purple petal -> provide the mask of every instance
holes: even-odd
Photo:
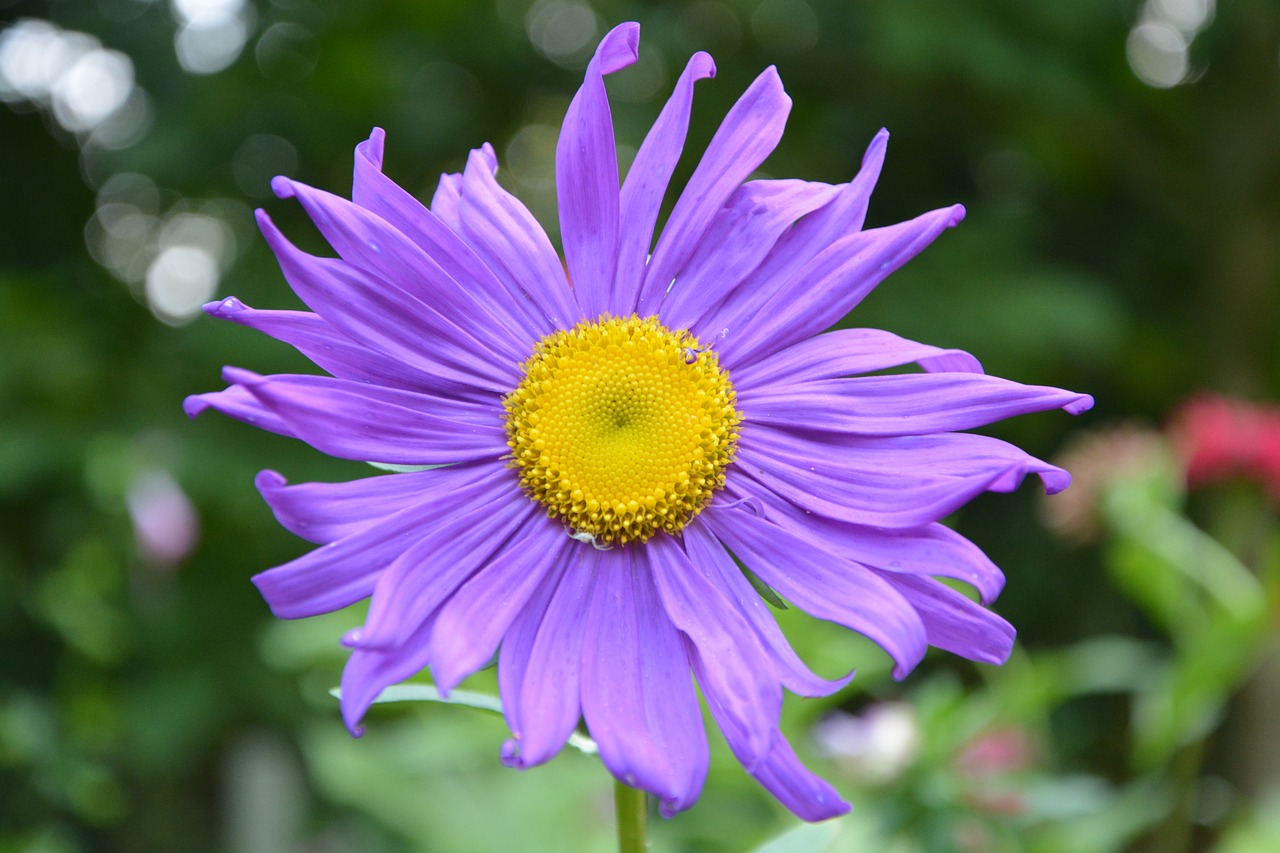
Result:
[[[363,735],[363,727],[358,724],[374,701],[387,687],[401,682],[424,669],[429,664],[428,641],[433,623],[429,618],[401,645],[392,649],[355,649],[345,665],[340,684],[341,697],[340,706],[344,721],[351,733],[357,737]]]
[[[509,548],[508,537],[519,537],[517,531],[541,514],[540,507],[520,494],[511,483],[508,491],[489,494],[490,502],[459,506],[434,529],[424,532],[379,578],[373,590],[366,625],[349,641],[352,646],[369,649],[388,649],[401,645],[471,576]]]
[[[405,292],[360,271],[341,260],[315,257],[299,251],[282,235],[263,211],[257,212],[258,223],[290,286],[309,307],[356,343],[427,374],[435,375],[449,387],[468,389],[480,388],[503,394],[519,381],[517,364],[491,358],[472,338],[460,335],[456,327],[444,321],[439,314]]]
[[[280,566],[258,574],[252,580],[277,617],[290,619],[311,616],[340,609],[371,595],[378,576],[422,536],[433,534],[457,508],[473,502],[486,503],[506,493],[510,485],[510,472],[497,463],[486,466],[468,466],[421,473],[442,475],[428,486],[425,478],[412,474],[399,474],[374,480],[410,478],[407,482],[424,481],[419,501],[381,520],[371,522],[336,541]],[[322,518],[330,506],[318,500],[314,511]],[[306,518],[300,510],[294,522]]]
[[[461,173],[446,173],[441,175],[429,208],[438,220],[457,233],[461,233],[460,212],[462,177]]]
[[[843,185],[834,201],[804,218],[778,240],[766,258],[743,283],[689,329],[702,340],[708,341],[720,334],[734,335],[746,329],[763,304],[769,301],[807,264],[836,241],[859,231],[864,221],[869,199],[881,169],[888,137],[887,131],[881,130],[869,145],[858,173],[850,183]]]
[[[184,413],[190,418],[194,418],[211,408],[233,418],[265,430],[293,438],[298,437],[290,426],[279,416],[267,408],[252,394],[245,387],[233,386],[218,392],[210,392],[186,397],[183,402]]]
[[[814,674],[798,657],[786,639],[768,607],[718,540],[696,519],[681,532],[690,561],[703,572],[724,598],[733,603],[769,657],[769,663],[775,675],[788,690],[799,695],[809,697],[827,696],[844,687],[853,677],[853,671],[841,679],[825,680]]]
[[[613,126],[603,76],[633,64],[638,57],[639,24],[626,23],[613,28],[600,43],[586,71],[584,81],[569,106],[562,125],[556,151],[556,184],[561,233],[568,273],[580,306],[587,317],[594,318],[610,308],[609,299],[615,272],[619,235],[619,177]]]
[[[694,82],[714,76],[715,67],[710,55],[699,51],[691,57],[666,104],[641,145],[624,181],[620,196],[620,232],[614,291],[610,303],[621,316],[630,313],[636,306],[653,238],[653,231],[663,199],[685,143],[691,110]]]
[[[533,608],[520,615],[501,647],[499,659],[499,681],[503,705],[514,736],[503,748],[503,762],[522,769],[540,764],[555,756],[578,724],[581,714],[580,684],[582,669],[583,639],[594,588],[604,553],[579,543],[569,553],[569,562],[560,580],[549,583],[544,614]]]
[[[463,234],[461,223],[461,199],[463,183],[463,173],[448,173],[441,176],[431,203],[431,211],[438,219],[456,233]],[[467,168],[483,168],[492,176],[496,175],[498,166],[496,154],[490,144],[486,142],[478,149],[473,149],[467,163]],[[381,166],[381,154],[379,150],[378,165]]]
[[[858,375],[916,363],[929,372],[956,372],[983,373],[982,367],[973,356],[961,350],[943,349],[907,340],[885,331],[873,329],[837,329],[803,341],[760,360],[734,369],[733,383],[739,391],[761,389],[773,383],[785,384]]]
[[[811,541],[756,516],[748,508],[719,508],[713,504],[701,516],[712,533],[730,548],[758,576],[780,595],[811,615],[843,625],[872,639],[895,660],[894,676],[901,679],[922,659],[926,649],[925,630],[920,618],[897,590],[871,571],[818,549]]]
[[[1004,664],[1011,653],[1016,631],[1006,620],[960,593],[931,578],[908,574],[887,572],[879,574],[906,597],[924,621],[928,644],[975,661],[993,664]]]
[[[662,304],[661,315],[668,326],[686,329],[724,300],[728,293],[761,263],[780,236],[798,220],[815,210],[825,206],[838,194],[839,188],[827,184],[794,180],[758,180],[740,186],[717,214]]]
[[[603,552],[588,616],[583,644],[582,677],[582,704],[587,726],[598,746],[601,759],[616,778],[659,797],[661,814],[668,817],[694,803],[705,779],[709,758],[706,736],[688,662],[679,634],[666,616],[650,575],[642,567],[633,565],[630,547]]]
[[[321,376],[285,375],[262,377],[239,369],[225,368],[224,379],[245,388],[268,410],[281,419],[294,435],[330,456],[358,460],[412,465],[449,463],[498,458],[508,453],[502,420],[493,408]]]
[[[679,275],[706,232],[713,218],[730,196],[772,151],[781,137],[792,102],[784,91],[775,68],[770,66],[750,86],[726,116],[677,202],[662,232],[645,275],[636,311],[643,316],[657,313],[671,283]]]
[[[693,666],[704,695],[713,696],[723,712],[719,721],[727,740],[736,745],[735,753],[749,770],[765,756],[778,726],[783,692],[765,652],[748,622],[705,574],[707,570],[693,564],[675,539],[664,535],[651,539],[641,554],[646,560],[668,618],[685,636],[690,647]]]
[[[833,243],[797,272],[751,317],[744,319],[719,348],[727,366],[746,364],[822,332],[847,314],[886,277],[924,249],[944,230],[963,220],[964,207],[957,205],[928,213],[907,222],[852,234]]]
[[[348,264],[380,280],[387,287],[403,292],[411,301],[411,311],[429,316],[436,334],[446,334],[461,346],[469,344],[473,352],[501,354],[502,360],[518,363],[527,356],[529,342],[523,341],[523,328],[515,335],[512,328],[502,328],[496,312],[486,302],[475,297],[475,292],[464,288],[429,255],[380,217],[346,199],[278,176],[271,184],[280,198],[296,197],[327,241]],[[474,322],[477,315],[483,320]]]
[[[420,503],[434,494],[446,494],[496,470],[504,469],[506,464],[495,461],[408,473],[379,475],[348,482],[287,485],[284,476],[269,470],[261,471],[255,479],[255,484],[281,525],[294,534],[315,543],[326,544],[352,534],[375,522]]]
[[[514,299],[495,275],[457,233],[381,171],[384,139],[384,132],[380,128],[356,148],[352,198],[355,203],[384,220],[424,252],[450,280],[465,285],[467,301],[503,328],[514,333],[512,344],[519,350],[527,352],[535,341],[551,330],[540,313],[525,301]]]
[[[582,316],[571,291],[559,258],[540,224],[518,199],[499,186],[480,153],[473,151],[463,176],[462,197],[459,211],[461,232],[510,292],[535,304],[554,328],[571,328]]]
[[[233,296],[207,304],[203,308],[209,315],[254,329],[293,346],[313,362],[336,377],[405,389],[450,395],[475,391],[472,387],[443,381],[413,365],[396,360],[379,351],[357,343],[316,314],[302,311],[258,310],[250,308]]]
[[[815,515],[764,489],[750,490],[748,480],[731,478],[728,494],[740,496],[750,493],[751,499],[763,503],[768,519],[798,536],[811,538],[822,549],[848,560],[883,571],[953,578],[969,584],[978,591],[984,604],[997,599],[1005,583],[1004,575],[976,545],[943,525],[933,524],[908,530],[885,530],[849,524]]]
[[[550,577],[558,578],[563,572],[569,553],[578,543],[566,536],[561,527],[538,512],[509,544],[495,554],[442,605],[436,615],[430,641],[430,654],[435,681],[441,691],[449,691],[492,659],[508,629],[540,585]]]
[[[750,773],[759,783],[785,806],[802,819],[811,822],[826,820],[847,813],[851,808],[834,787],[807,769],[798,759],[786,738],[779,732],[775,738],[769,756]]]
[[[739,409],[747,421],[784,427],[872,436],[917,435],[974,428],[1017,415],[1060,408],[1074,415],[1087,410],[1094,404],[1091,396],[1050,387],[1025,385],[996,377],[964,373],[915,374],[820,380],[768,387],[739,393]]]
[[[1038,460],[1010,444],[985,436],[962,433],[868,438],[778,430],[758,426],[743,433],[737,462],[740,472],[801,507],[844,522],[883,528],[912,528],[936,522],[986,490],[1010,491],[1029,473],[1040,474],[1049,493],[1059,491],[1071,481],[1066,471]]]

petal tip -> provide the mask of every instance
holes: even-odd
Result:
[[[630,62],[634,62],[638,57],[638,49],[640,38],[640,24],[636,22],[627,22],[617,26],[605,37],[605,41],[617,39],[618,47],[623,49],[630,57]]]
[[[367,139],[356,146],[357,155],[364,158],[367,162],[377,170],[381,170],[384,155],[385,141],[385,131],[379,127],[374,127]]]
[[[209,408],[210,404],[204,399],[204,395],[190,395],[184,399],[182,405],[185,415],[192,420]]]
[[[221,375],[224,381],[231,385],[249,385],[256,384],[261,381],[262,377],[246,369],[228,365],[223,368]]]
[[[690,59],[688,65],[689,71],[695,80],[702,79],[715,78],[717,69],[714,61],[710,54],[704,51],[697,51]]]
[[[254,483],[256,488],[261,492],[280,488],[288,484],[285,477],[274,470],[264,469],[255,476]]]
[[[284,176],[277,176],[272,179],[270,184],[271,188],[277,197],[281,199],[287,199],[296,196],[296,191],[291,180]]]
[[[498,165],[496,154],[490,143],[484,142],[481,147],[471,150],[468,156],[467,168],[485,172],[491,175],[496,174]]]
[[[516,739],[512,738],[505,741],[501,747],[500,760],[503,765],[509,768],[523,770],[526,766],[520,755],[519,745]]]
[[[211,301],[201,306],[203,311],[208,315],[220,319],[229,319],[246,310],[245,304],[236,297],[230,296],[221,300]]]
[[[1073,415],[1078,415],[1089,410],[1094,406],[1095,400],[1091,395],[1085,394],[1079,394],[1077,397],[1062,407],[1066,412]]]

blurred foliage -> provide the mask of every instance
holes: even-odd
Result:
[[[556,128],[597,35],[623,19],[642,22],[642,62],[609,82],[625,163],[692,50],[712,52],[719,76],[699,87],[684,176],[732,101],[762,67],[776,63],[795,104],[785,139],[765,167],[769,176],[846,181],[878,127],[894,132],[869,224],[887,224],[959,200],[970,210],[965,223],[883,285],[848,321],[975,352],[992,373],[1096,394],[1089,422],[1160,421],[1178,400],[1203,387],[1259,398],[1280,397],[1280,63],[1280,7],[1270,0],[1092,0],[1035,4],[1010,0],[601,0],[248,0],[0,0],[0,23],[45,21],[127,56],[133,71],[132,137],[112,139],[66,128],[48,99],[6,94],[0,126],[0,612],[0,852],[610,850],[610,790],[593,758],[569,750],[549,766],[520,775],[497,762],[504,726],[493,716],[435,704],[375,708],[363,740],[345,734],[330,694],[344,659],[337,638],[361,618],[349,612],[299,623],[274,622],[246,578],[306,550],[276,526],[251,485],[256,469],[271,466],[296,481],[350,479],[365,470],[224,419],[184,420],[182,396],[214,388],[226,361],[265,373],[311,369],[284,345],[156,303],[145,274],[181,225],[217,243],[215,290],[266,308],[295,304],[252,224],[250,206],[262,205],[305,247],[321,245],[295,205],[274,201],[267,182],[278,171],[339,193],[348,190],[351,150],[376,125],[388,130],[387,172],[422,198],[480,142],[496,145],[507,182],[554,232],[550,171]],[[855,684],[830,701],[787,701],[784,724],[811,765],[836,782],[856,811],[838,824],[803,829],[749,780],[719,743],[706,792],[694,811],[654,826],[654,850],[1110,851],[1280,850],[1280,733],[1275,725],[1280,564],[1274,507],[1253,484],[1218,485],[1185,501],[1176,462],[1167,449],[1069,495],[1096,514],[1093,543],[1058,543],[1039,524],[1032,492],[984,497],[953,520],[1010,574],[999,608],[1022,632],[1015,659],[999,670],[936,655],[901,685],[871,644],[789,611],[780,615],[799,652],[828,676],[859,667]],[[136,529],[138,483],[155,471],[174,477],[198,513],[199,540],[151,543]],[[1183,32],[1184,82],[1160,87],[1140,79],[1140,25],[1209,11]],[[207,74],[186,70],[214,56],[189,52],[200,9],[240,11],[228,31],[242,47]],[[1000,425],[996,433],[1049,456],[1076,425],[1057,414]],[[830,734],[838,726],[861,733],[860,748]],[[493,690],[486,672],[468,687]]]

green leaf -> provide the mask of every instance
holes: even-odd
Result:
[[[422,684],[400,684],[387,687],[374,700],[373,704],[422,701],[465,706],[501,714],[503,711],[500,699],[496,696],[465,690],[453,690],[445,697],[434,685]],[[591,738],[575,731],[568,737],[567,744],[586,755],[598,755],[598,747]],[[333,697],[340,699],[342,694],[339,688],[334,688],[329,691]]]
[[[739,563],[740,568],[746,578],[761,597],[772,606],[781,610],[789,609],[787,605],[774,590],[747,567]]]
[[[410,473],[447,467],[450,463],[426,465],[405,465],[370,461],[366,463],[374,467],[383,470],[398,473]]]

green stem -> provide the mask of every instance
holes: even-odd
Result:
[[[614,787],[619,853],[646,853],[649,849],[647,833],[647,805],[645,792],[631,787],[616,779]]]

